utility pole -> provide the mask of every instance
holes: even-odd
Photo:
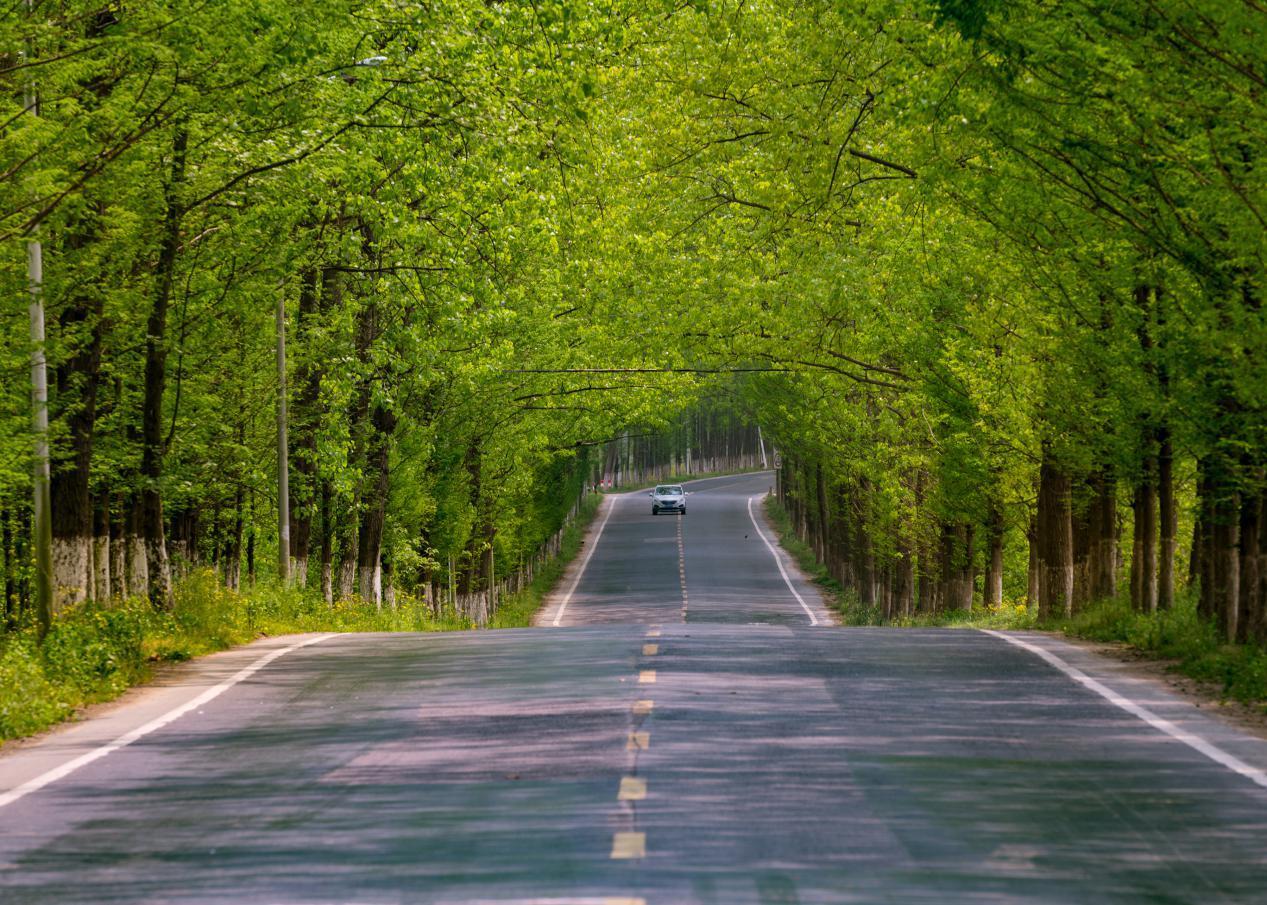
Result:
[[[277,364],[278,372],[277,445],[278,479],[278,574],[283,586],[290,584],[290,543],[288,465],[287,403],[286,355],[285,342],[285,301],[284,290],[279,290],[276,312]]]
[[[765,446],[760,425],[757,426],[757,432],[762,466],[763,470],[768,468],[768,464]]]
[[[42,247],[37,224],[27,236],[27,263],[31,352],[30,357],[33,431],[35,436],[33,521],[35,557],[35,604],[40,638],[44,637],[51,624],[53,588],[51,542],[51,506],[47,367],[45,347],[45,314],[44,309]],[[26,82],[24,93],[24,107],[29,116],[39,116],[38,95],[33,77]],[[34,0],[26,0],[27,16],[33,18]],[[28,61],[34,58],[34,45],[28,42],[27,51]]]
[[[31,370],[33,430],[35,435],[34,490],[35,604],[41,639],[51,625],[53,581],[52,576],[51,502],[47,367],[45,351],[45,323],[43,299],[42,244],[33,233],[27,241],[31,354],[30,362]]]

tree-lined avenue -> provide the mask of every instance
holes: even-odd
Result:
[[[805,624],[832,621],[811,585],[792,577],[803,600],[815,609],[812,617],[783,576],[747,509],[750,498],[767,493],[775,481],[772,472],[724,477],[687,482],[687,515],[652,515],[647,490],[608,496],[596,547],[585,554],[561,584],[562,591],[543,610],[537,624],[554,626],[636,622],[719,622]],[[773,532],[761,521],[767,538]]]
[[[652,517],[641,493],[609,497],[613,509],[560,628],[458,633],[333,636],[283,655],[190,713],[0,810],[0,897],[7,903],[219,902],[595,903],[704,903],[1257,901],[1267,887],[1267,791],[1121,709],[1028,651],[981,632],[812,627],[753,528],[746,503],[770,483],[766,474],[689,484],[688,515]],[[1022,638],[1160,717],[1260,770],[1267,766],[1267,743],[1228,727],[1149,682],[1068,643],[1031,633]],[[113,732],[154,719],[148,696],[171,709],[215,686],[267,651],[248,648],[210,658],[110,712]],[[0,757],[0,793],[30,776],[32,758],[45,770],[84,752],[94,720]],[[689,605],[683,623],[676,534],[682,527]]]

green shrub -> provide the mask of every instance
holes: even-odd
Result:
[[[52,684],[70,686],[86,699],[114,696],[144,676],[145,660],[142,648],[149,619],[148,607],[136,600],[113,609],[89,605],[63,613],[56,619],[39,650],[44,673]]]
[[[67,694],[68,689],[49,682],[33,635],[24,633],[6,638],[0,649],[0,739],[14,738],[34,733],[72,714],[76,704],[75,696]]]

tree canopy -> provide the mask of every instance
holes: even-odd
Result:
[[[0,276],[6,289],[0,483],[11,601],[29,573],[30,417],[25,246],[43,244],[52,414],[54,566],[59,602],[139,592],[166,606],[172,569],[213,562],[232,586],[277,550],[277,307],[287,344],[289,520],[296,580],[333,596],[454,586],[477,591],[542,546],[604,463],[597,451],[617,436],[665,431],[690,446],[681,419],[706,399],[761,429],[782,454],[781,489],[802,531],[841,580],[888,614],[1024,598],[1048,613],[1114,594],[1122,571],[1140,608],[1168,607],[1190,571],[1206,613],[1233,639],[1267,635],[1263,530],[1267,332],[1262,308],[1267,190],[1258,159],[1267,143],[1267,12],[1251,0],[1097,3],[708,0],[494,3],[472,0],[117,4],[39,0],[3,15]]]

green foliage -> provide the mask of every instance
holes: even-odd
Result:
[[[797,536],[786,508],[781,505],[775,496],[767,496],[763,503],[765,513],[774,526],[778,542],[792,557],[800,569],[814,583],[839,614],[844,625],[881,625],[881,615],[872,608],[863,606],[854,592],[844,588],[829,574],[827,569],[817,558],[812,548]]]
[[[520,628],[530,626],[533,618],[543,603],[546,597],[562,578],[568,566],[580,552],[584,538],[602,502],[602,495],[589,494],[585,498],[576,518],[569,522],[562,536],[559,555],[548,560],[536,574],[532,582],[520,592],[507,595],[499,602],[498,608],[489,624],[490,628]]]
[[[25,245],[37,235],[45,246],[55,468],[79,475],[122,524],[142,489],[161,491],[179,567],[217,565],[233,584],[251,548],[265,585],[277,560],[275,305],[285,304],[293,520],[307,539],[308,586],[293,593],[225,598],[209,576],[189,580],[156,654],[178,659],[272,626],[425,624],[416,600],[428,587],[483,586],[529,558],[559,527],[597,463],[585,452],[633,429],[668,430],[699,399],[721,397],[822,487],[794,486],[797,502],[849,520],[881,567],[934,561],[949,527],[1002,532],[1008,597],[1020,596],[1039,462],[1048,457],[1076,476],[1075,508],[1086,513],[1090,475],[1112,476],[1123,504],[1157,458],[1161,428],[1176,452],[1182,527],[1192,526],[1199,473],[1220,478],[1216,501],[1262,494],[1267,463],[1267,281],[1263,11],[1250,3],[1191,5],[869,0],[488,3],[481,0],[113,4],[66,0],[5,16],[0,197],[0,501],[5,523],[22,535],[30,500]],[[380,566],[402,602],[394,611],[315,604],[320,536],[372,594]],[[127,625],[96,625],[65,645],[67,683],[128,675]],[[140,411],[163,379],[159,437],[142,438]],[[18,540],[4,557],[15,586],[28,579],[30,551]],[[1023,625],[1015,605],[987,618]],[[142,480],[143,451],[163,467]]]
[[[319,594],[300,589],[259,586],[240,593],[228,590],[212,570],[196,570],[177,585],[175,606],[170,611],[156,612],[145,599],[135,598],[106,608],[91,604],[62,612],[42,644],[37,644],[32,630],[0,635],[0,740],[30,735],[67,718],[84,705],[113,698],[149,678],[156,665],[177,663],[267,636],[304,632],[415,632],[469,630],[470,621],[447,609],[435,610],[417,597],[398,593],[394,605],[379,606],[355,597],[326,604]],[[527,627],[544,599],[581,548],[583,538],[601,503],[601,495],[590,494],[564,532],[559,555],[548,559],[525,590],[503,598],[489,628]]]
[[[10,635],[0,641],[0,739],[13,738],[32,734],[72,714],[79,699],[72,689],[60,687],[45,674],[38,646],[31,635],[16,636]]]
[[[1068,621],[1061,620],[1052,626],[1077,637],[1100,641],[1123,643],[1162,659],[1173,661],[1177,671],[1193,678],[1218,684],[1227,698],[1245,702],[1267,702],[1267,650],[1257,645],[1228,645],[1220,641],[1216,627],[1198,616],[1196,594],[1189,592],[1179,596],[1173,609],[1149,614],[1132,609],[1128,600],[1116,599],[1095,604]]]

